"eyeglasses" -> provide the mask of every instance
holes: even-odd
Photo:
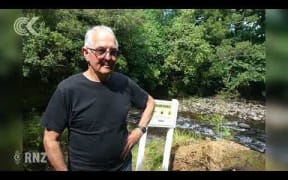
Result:
[[[96,56],[103,56],[107,54],[105,53],[109,53],[111,56],[116,57],[118,55],[119,51],[115,48],[108,49],[107,47],[107,49],[102,47],[100,47],[95,49],[91,48],[86,48],[93,51]]]

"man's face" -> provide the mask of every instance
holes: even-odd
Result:
[[[82,50],[85,57],[87,61],[89,61],[90,65],[93,67],[94,71],[98,72],[102,74],[108,74],[112,72],[114,68],[116,62],[117,52],[118,52],[115,45],[115,40],[113,35],[108,32],[103,31],[94,32],[92,36],[92,47],[86,48]]]

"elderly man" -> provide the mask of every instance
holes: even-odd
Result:
[[[45,150],[49,161],[55,170],[64,171],[68,170],[75,171],[127,171],[131,170],[132,161],[131,150],[134,145],[145,132],[152,115],[155,104],[153,98],[128,77],[120,73],[113,72],[117,57],[118,51],[118,42],[111,28],[104,26],[96,26],[86,32],[85,39],[85,44],[82,49],[82,53],[88,64],[88,69],[84,72],[71,76],[59,83],[42,117],[41,125],[45,128],[43,141]],[[138,123],[138,127],[128,133],[126,119],[129,110],[131,105],[143,110],[141,118]],[[60,146],[60,136],[65,128],[68,128],[68,162],[66,166],[63,152]]]

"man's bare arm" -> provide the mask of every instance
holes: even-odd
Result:
[[[147,127],[152,117],[154,111],[155,103],[154,99],[149,95],[148,96],[148,100],[147,98],[146,106],[143,112],[140,120],[138,124],[138,126]],[[123,156],[126,157],[129,152],[134,145],[135,144],[139,141],[140,137],[143,135],[142,131],[138,128],[136,128],[130,133],[127,139],[126,145],[123,151]]]
[[[44,134],[43,142],[44,146],[48,159],[53,167],[56,171],[67,171],[67,167],[65,163],[64,157],[60,144],[60,134],[54,131],[45,129]]]
[[[143,112],[140,120],[138,124],[138,126],[147,127],[152,117],[155,105],[155,102],[153,98],[149,95],[148,94],[148,99],[146,103],[146,107]]]

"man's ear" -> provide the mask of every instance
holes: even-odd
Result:
[[[85,56],[86,57],[87,56],[89,52],[87,51],[89,50],[83,47],[82,48],[81,50],[84,57]]]
[[[87,49],[83,47],[81,50],[82,54],[83,55],[85,59],[88,63],[89,65],[88,57],[87,59],[88,53],[89,53]]]

